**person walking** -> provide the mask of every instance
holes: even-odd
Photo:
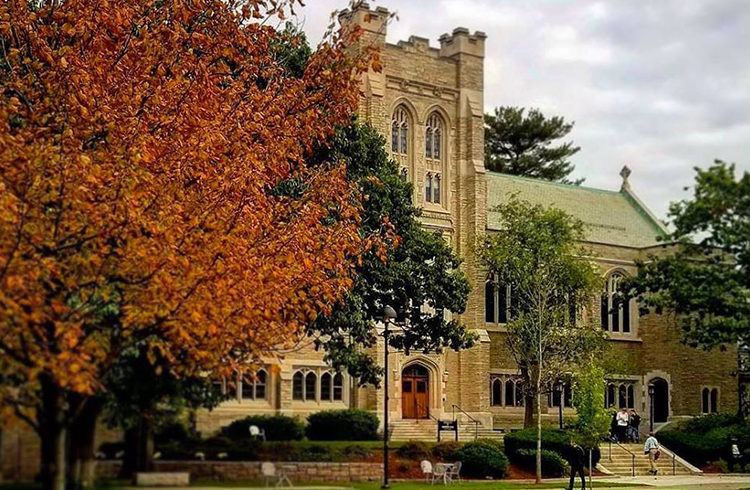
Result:
[[[623,407],[617,414],[616,418],[617,424],[617,432],[618,442],[622,443],[626,441],[627,434],[627,430],[629,425],[629,416],[626,408]]]
[[[571,469],[569,485],[568,485],[567,490],[573,490],[574,488],[576,475],[580,473],[582,484],[581,489],[586,490],[586,482],[584,472],[584,467],[586,459],[584,449],[574,441],[571,441],[567,453],[567,459]]]
[[[650,467],[649,473],[655,476],[658,472],[658,469],[656,465],[656,461],[659,457],[660,453],[658,440],[654,436],[653,432],[649,432],[648,437],[645,442],[644,447],[644,454],[648,456],[649,463]]]
[[[629,416],[629,438],[630,442],[636,443],[640,443],[639,431],[639,427],[641,420],[640,416],[635,409],[631,409]]]

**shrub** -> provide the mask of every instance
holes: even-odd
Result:
[[[569,470],[569,465],[557,452],[542,449],[541,453],[542,459],[542,473],[543,477],[560,477],[566,475]],[[522,449],[517,452],[513,462],[520,467],[528,471],[534,472],[536,467],[536,450],[528,449]]]
[[[536,449],[537,428],[530,428],[504,435],[504,442],[505,451],[511,461],[520,464],[521,457],[518,452],[523,449],[534,450]],[[569,450],[571,440],[575,439],[576,433],[573,431],[554,429],[542,429],[542,449],[552,451],[556,453],[565,460]],[[595,467],[601,457],[601,453],[599,448],[593,448],[592,462]]]
[[[455,441],[447,441],[439,443],[432,448],[432,456],[441,461],[454,461],[458,459],[457,456],[458,451],[463,447],[463,443]]]
[[[154,442],[157,444],[166,444],[172,442],[183,443],[198,438],[195,434],[191,432],[185,424],[181,422],[171,422],[157,427],[154,433]]]
[[[344,440],[377,440],[377,431],[379,423],[377,416],[370,412],[358,409],[344,409],[342,410],[328,410],[315,413],[309,416],[306,431],[307,437],[311,440],[327,441]]]
[[[400,458],[415,460],[421,460],[426,458],[431,454],[428,446],[425,442],[419,441],[409,441],[397,448],[396,453]]]
[[[304,435],[304,428],[303,423],[296,418],[282,415],[252,415],[233,422],[222,429],[222,434],[234,440],[241,441],[246,441],[250,438],[249,427],[255,425],[264,430],[267,441],[282,441],[301,440]]]
[[[456,458],[462,462],[462,473],[468,476],[482,478],[487,477],[498,478],[502,478],[506,476],[509,464],[508,459],[502,451],[494,444],[489,444],[485,441],[475,441],[465,444],[456,454]]]
[[[726,451],[726,447],[728,443],[721,438],[708,436],[707,434],[700,434],[684,432],[680,430],[672,429],[666,429],[659,432],[657,435],[658,440],[668,448],[675,452],[692,464],[700,467],[705,465],[709,462],[719,459]]]
[[[721,427],[726,427],[740,424],[744,422],[734,414],[726,413],[714,413],[695,417],[683,422],[678,425],[678,430],[695,434],[704,434],[713,429]]]

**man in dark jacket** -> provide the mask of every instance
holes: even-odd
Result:
[[[567,452],[567,459],[571,469],[570,479],[568,487],[568,490],[573,490],[574,488],[576,474],[580,474],[582,485],[581,489],[585,490],[586,486],[584,471],[586,456],[584,449],[574,441],[571,442]]]

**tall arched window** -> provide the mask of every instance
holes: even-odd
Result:
[[[485,285],[485,319],[487,323],[494,323],[505,324],[513,316],[512,307],[512,290],[510,286],[498,282],[496,276],[490,276]]]
[[[331,389],[332,385],[332,377],[330,373],[326,372],[321,375],[321,401],[330,401],[332,393]]]
[[[612,383],[607,384],[607,390],[605,404],[606,408],[612,407],[616,405],[616,386]]]
[[[317,376],[314,372],[308,372],[305,377],[305,386],[304,401],[312,401],[316,400]]]
[[[426,158],[438,160],[441,159],[442,145],[442,139],[443,131],[441,118],[437,113],[433,113],[427,120],[426,133],[426,143],[425,154]]]
[[[505,389],[505,405],[511,407],[516,405],[515,394],[515,381],[511,379],[506,380],[504,387]]]
[[[432,200],[432,184],[433,180],[432,173],[428,172],[426,175],[425,180],[425,201],[427,202],[431,202]]]
[[[502,384],[503,384],[502,380],[498,378],[494,378],[491,382],[491,406],[501,406],[503,401],[502,396]]]
[[[304,375],[298,371],[293,376],[293,400],[304,400]]]
[[[716,413],[718,412],[718,388],[712,388],[704,387],[702,390],[701,411],[703,414]]]
[[[433,203],[439,204],[441,202],[441,198],[440,183],[441,179],[440,174],[436,174],[433,181],[433,200],[432,198]]]
[[[624,277],[621,273],[616,272],[610,275],[606,283],[606,287],[602,294],[601,301],[601,324],[603,329],[615,333],[623,333],[628,334],[632,332],[630,314],[631,302],[633,300],[617,301],[616,294]]]

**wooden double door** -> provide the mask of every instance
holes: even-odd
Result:
[[[423,419],[429,417],[429,373],[427,369],[420,365],[413,365],[405,368],[402,374],[402,417],[406,419]]]

